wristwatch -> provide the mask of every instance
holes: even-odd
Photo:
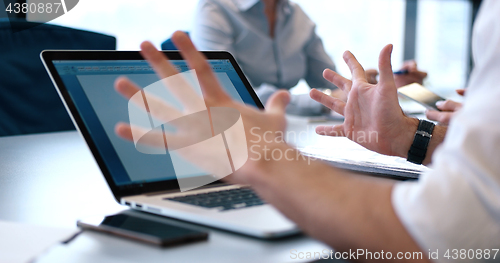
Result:
[[[434,123],[424,120],[419,120],[419,125],[414,137],[414,140],[408,152],[408,156],[407,161],[417,164],[421,164],[425,158],[429,143],[432,137],[432,135],[435,125]]]

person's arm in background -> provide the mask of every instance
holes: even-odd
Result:
[[[235,32],[227,17],[225,12],[218,4],[208,0],[202,0],[198,5],[193,29],[190,35],[193,42],[198,50],[222,50],[230,52],[236,58],[234,43],[235,41],[234,36]],[[314,105],[308,109],[304,109],[304,102],[312,101],[307,94],[299,95],[292,96],[292,103],[288,108],[289,112],[297,114],[320,114],[322,111],[320,105]],[[255,91],[263,104],[265,104],[272,94],[281,88],[267,83],[264,83],[259,86],[254,86]],[[245,72],[245,67],[241,69]]]
[[[234,54],[234,34],[233,29],[223,10],[215,3],[209,0],[201,0],[198,4],[192,31],[190,33],[190,37],[198,50],[224,50]]]
[[[335,65],[333,61],[330,56],[326,52],[323,43],[320,37],[316,33],[315,27],[312,31],[312,35],[305,48],[305,53],[307,57],[307,72],[305,78],[306,81],[311,88],[325,88],[333,90],[331,96],[341,99],[345,101],[346,99],[345,94],[333,84],[323,78],[322,73],[325,69],[329,68],[335,71]]]
[[[307,59],[306,61],[307,65],[307,72],[305,78],[304,78],[308,84],[312,88],[324,88],[337,89],[337,87],[333,84],[323,78],[322,73],[326,68],[331,68],[329,69],[335,70],[335,65],[333,61],[330,57],[326,52],[322,41],[320,37],[316,34],[315,27],[312,31],[312,34],[304,49]]]
[[[422,85],[424,80],[426,76],[427,78],[427,73],[419,70],[415,61],[411,60],[409,61],[405,61],[399,71],[407,71],[407,73],[401,74],[394,74],[394,78],[397,88],[413,83],[418,83]],[[365,74],[368,82],[372,84],[377,84],[377,79],[378,71],[375,69],[369,69],[365,71]]]
[[[234,29],[226,16],[225,12],[218,4],[208,0],[201,0],[198,5],[193,29],[190,35],[191,39],[198,50],[222,50],[230,52],[236,58],[234,43]],[[258,96],[261,100],[264,105],[271,95],[277,91],[278,87],[265,83],[260,86],[254,88]]]
[[[230,52],[236,58],[234,43],[234,29],[227,18],[225,12],[218,4],[208,0],[201,0],[198,5],[193,29],[190,35],[192,41],[198,50],[222,50]],[[262,103],[265,104],[271,95],[277,91],[278,87],[265,83],[260,86],[254,88]]]
[[[427,77],[427,73],[419,70],[417,67],[417,65],[416,61],[412,60],[408,61],[405,61],[400,69],[400,71],[407,71],[407,73],[401,74],[394,74],[394,78],[396,85],[398,88],[409,84],[416,83],[423,84],[423,80]]]

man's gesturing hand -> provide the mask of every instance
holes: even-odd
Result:
[[[418,125],[418,120],[405,116],[402,111],[398,102],[397,91],[391,65],[391,59],[392,45],[387,45],[380,52],[379,63],[380,81],[376,84],[371,84],[367,82],[364,69],[351,52],[347,51],[342,55],[350,69],[352,76],[352,80],[348,80],[330,69],[326,69],[323,74],[324,78],[343,90],[347,95],[347,103],[314,89],[310,93],[310,97],[344,116],[345,120],[343,124],[335,126],[320,126],[316,128],[316,132],[321,135],[336,136],[344,136],[371,150],[384,154],[406,157]]]
[[[182,109],[177,109],[171,104],[142,89],[123,76],[115,82],[115,89],[122,95],[156,118],[169,123],[175,127],[176,131],[154,131],[148,132],[133,123],[117,123],[115,130],[117,135],[127,140],[134,141],[134,134],[146,134],[136,143],[168,149],[176,149],[181,156],[210,173],[225,175],[224,171],[219,171],[228,158],[227,153],[221,151],[221,159],[210,143],[205,145],[205,150],[192,150],[188,147],[181,147],[207,140],[207,130],[211,138],[217,127],[231,127],[228,119],[214,117],[218,108],[231,108],[236,110],[240,113],[245,131],[241,133],[234,129],[224,132],[227,148],[243,150],[248,152],[249,160],[261,160],[252,155],[262,150],[264,144],[269,148],[276,146],[263,140],[264,135],[269,140],[276,141],[279,146],[282,140],[273,138],[282,134],[286,126],[285,109],[290,99],[289,93],[283,91],[277,92],[268,101],[265,112],[234,100],[224,91],[203,54],[197,51],[188,36],[181,32],[177,32],[172,35],[172,40],[179,49],[182,56],[187,62],[190,68],[194,70],[199,81],[203,97],[198,95],[190,84],[179,73],[164,54],[156,49],[150,42],[144,42],[141,46],[141,53],[165,84],[165,88],[183,105]],[[242,160],[246,163],[238,172],[239,176],[232,177],[239,183],[248,183],[249,175],[258,168],[258,161],[250,161]],[[139,96],[134,98],[134,95],[143,92],[145,97]],[[211,120],[203,110],[210,111]],[[148,101],[148,107],[142,106],[144,101]],[[253,151],[247,151],[255,145],[260,147],[253,147]],[[190,118],[179,118],[185,116]]]

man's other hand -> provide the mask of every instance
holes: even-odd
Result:
[[[333,126],[320,126],[316,128],[316,132],[321,135],[336,136],[344,136],[371,150],[388,155],[406,157],[418,125],[418,120],[404,115],[398,101],[397,89],[392,71],[391,60],[392,45],[387,45],[381,51],[379,61],[380,81],[376,84],[371,84],[367,81],[364,69],[351,52],[346,51],[343,57],[352,72],[352,81],[341,76],[332,70],[326,69],[323,74],[325,78],[344,91],[347,96],[347,102],[328,96],[317,90],[313,89],[310,94],[312,98],[345,117],[344,124]]]

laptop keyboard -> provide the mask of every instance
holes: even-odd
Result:
[[[261,205],[265,204],[265,202],[257,196],[257,194],[248,188],[241,188],[237,189],[233,189],[192,195],[169,198],[163,198],[166,200],[175,201],[187,204],[209,208],[217,208],[223,211],[227,210],[244,208],[249,207]]]

